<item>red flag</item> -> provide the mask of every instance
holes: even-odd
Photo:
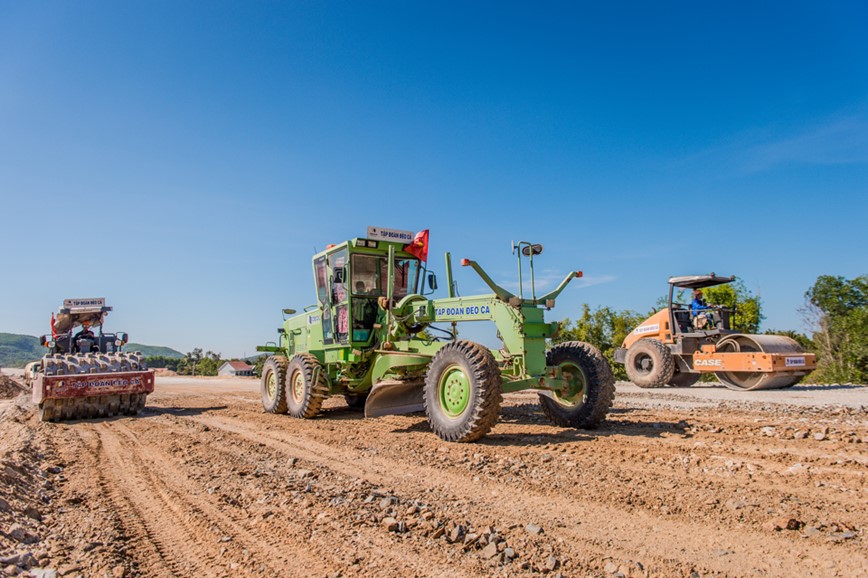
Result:
[[[53,312],[51,315],[51,328],[52,336],[55,340],[57,339],[57,335],[55,327],[55,316]]]
[[[423,262],[427,262],[429,231],[427,229],[417,233],[411,243],[404,247],[404,251],[409,253],[417,257]]]

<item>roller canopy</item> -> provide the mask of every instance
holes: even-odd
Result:
[[[108,312],[112,311],[112,307],[105,306],[105,298],[93,298],[91,299],[67,299],[59,310],[54,321],[54,331],[60,333],[64,333],[78,326],[86,323],[89,325],[102,325],[105,317]]]
[[[671,277],[668,284],[678,287],[694,289],[714,286],[731,282],[735,280],[735,276],[726,277],[718,276],[712,273],[708,275],[688,276]]]

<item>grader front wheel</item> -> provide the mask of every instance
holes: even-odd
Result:
[[[562,377],[569,383],[567,389],[562,392],[547,392],[539,394],[541,410],[552,421],[559,426],[589,429],[596,428],[603,419],[613,403],[615,391],[614,380],[609,363],[598,349],[589,344],[581,342],[569,342],[555,345],[547,354],[547,365],[559,367]]]
[[[453,442],[470,442],[478,440],[491,430],[498,418],[502,397],[502,384],[500,371],[493,355],[487,348],[470,341],[456,341],[445,346],[437,352],[429,368],[424,387],[424,404],[430,427],[443,440]]]

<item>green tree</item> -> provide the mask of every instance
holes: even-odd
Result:
[[[200,374],[198,370],[198,364],[203,360],[203,353],[201,348],[196,348],[192,351],[187,353],[179,362],[176,371],[182,375],[195,375]]]
[[[582,304],[582,315],[574,322],[566,318],[561,324],[561,332],[554,340],[555,344],[567,341],[582,341],[590,343],[601,350],[611,365],[616,379],[626,379],[626,375],[623,365],[614,363],[613,357],[615,349],[621,346],[622,342],[630,332],[647,317],[630,310],[617,311],[607,307],[599,307],[593,310],[586,304]]]
[[[262,355],[258,356],[253,364],[253,374],[257,377],[261,377],[264,364],[268,357],[268,355]]]
[[[179,364],[182,360],[180,359],[161,356],[150,356],[145,358],[148,367],[153,368],[163,368],[176,371]]]
[[[868,275],[848,280],[842,276],[819,276],[805,295],[807,303],[802,312],[807,323],[812,330],[818,356],[818,368],[812,376],[816,382],[836,383],[848,382],[865,383],[868,379]]]
[[[765,318],[762,312],[762,301],[760,296],[752,293],[739,278],[730,283],[704,288],[703,295],[707,303],[724,307],[736,312],[730,320],[731,329],[745,333],[758,333],[761,322]]]

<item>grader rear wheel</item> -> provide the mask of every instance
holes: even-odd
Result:
[[[785,336],[767,335],[730,335],[718,342],[717,347],[717,352],[757,352],[791,354],[797,355],[805,353],[803,348],[794,340]],[[750,372],[715,372],[718,379],[728,388],[736,391],[774,389],[781,389],[791,387],[800,381],[803,376],[790,373]]]
[[[281,356],[274,356],[265,361],[262,369],[261,382],[261,398],[263,406],[266,412],[270,413],[283,414],[287,413],[286,391],[285,386],[288,362],[286,358]]]
[[[502,380],[499,368],[493,354],[486,348],[471,341],[457,341],[448,344],[438,351],[430,365],[424,387],[424,407],[431,428],[442,440],[461,443],[476,441],[489,432],[498,419],[502,396]]]
[[[567,342],[556,345],[547,354],[546,361],[548,367],[557,366],[570,385],[568,392],[547,392],[539,394],[541,409],[553,422],[560,426],[590,429],[596,428],[603,419],[613,403],[615,391],[614,380],[609,363],[598,349],[589,344],[581,342]]]

